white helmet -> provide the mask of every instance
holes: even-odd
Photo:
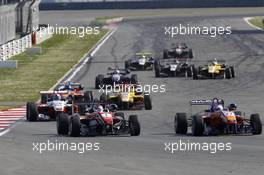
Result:
[[[102,105],[99,105],[97,108],[98,113],[99,112],[103,112],[103,110],[104,110]]]

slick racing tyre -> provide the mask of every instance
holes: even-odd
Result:
[[[234,78],[235,78],[236,74],[235,76],[235,71],[233,66],[231,66],[230,69],[231,73],[231,77]]]
[[[193,53],[192,49],[189,49],[188,55],[189,53],[189,58],[192,59],[193,57]]]
[[[155,77],[160,77],[160,66],[157,60],[156,62],[155,60],[154,65]]]
[[[152,108],[152,102],[150,96],[151,95],[144,95],[144,101],[145,109],[147,110],[151,110]]]
[[[192,135],[195,136],[202,136],[204,131],[204,122],[202,117],[197,115],[193,115],[195,116],[192,116]]]
[[[57,131],[58,135],[67,135],[69,130],[68,128],[69,126],[69,115],[65,113],[60,113],[57,117]]]
[[[102,102],[108,102],[108,95],[104,93],[102,95],[101,93],[100,100]]]
[[[174,125],[175,133],[178,134],[185,134],[187,133],[188,125],[186,113],[176,113],[174,121]]]
[[[103,86],[104,75],[101,74],[97,76],[95,80],[95,88],[97,89],[101,89],[99,88]]]
[[[87,102],[92,102],[93,100],[93,95],[92,91],[86,91],[84,94],[84,101]]]
[[[131,77],[131,84],[138,84],[137,74],[136,76],[136,74],[132,74]]]
[[[168,57],[168,50],[166,48],[163,52],[163,59],[168,59],[169,55]]]
[[[230,68],[226,68],[225,71],[225,78],[227,79],[231,79],[231,69]]]
[[[252,131],[253,135],[258,135],[262,133],[262,122],[261,122],[259,114],[252,114],[250,117],[250,123],[252,127],[253,131],[253,133]]]
[[[130,135],[133,136],[138,136],[140,135],[140,131],[141,129],[140,124],[138,120],[138,116],[136,115],[130,115],[129,117],[129,121]]]
[[[128,61],[125,61],[125,69],[129,69],[130,67],[130,61],[126,60]]]
[[[36,121],[38,117],[38,113],[36,104],[33,102],[28,102],[26,106],[26,117],[28,121]]]
[[[197,67],[196,69],[193,65],[193,80],[197,80],[198,78],[198,72]]]
[[[72,115],[74,116],[70,117],[69,128],[69,136],[74,137],[78,137],[80,134],[80,118],[78,114],[75,114],[77,115]]]
[[[188,67],[187,70],[187,77],[192,77],[193,75],[193,71],[194,65],[192,65]]]

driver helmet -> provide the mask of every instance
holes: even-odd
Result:
[[[104,110],[102,105],[99,105],[97,108],[98,113],[99,112],[103,112],[103,110]]]
[[[228,108],[230,111],[234,111],[238,108],[237,107],[235,103],[231,103],[228,107]]]
[[[215,59],[212,61],[212,65],[214,65],[218,64],[217,59]]]
[[[54,100],[61,100],[61,95],[57,94],[54,94],[53,99]]]
[[[120,70],[117,69],[113,72],[116,74],[120,74]]]

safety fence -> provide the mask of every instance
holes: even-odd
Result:
[[[0,46],[0,60],[7,60],[11,57],[19,54],[25,51],[27,47],[28,48],[33,46],[32,45],[41,43],[42,42],[52,37],[52,34],[50,30],[53,30],[50,28],[42,28],[42,29],[27,35],[19,39],[14,40]]]

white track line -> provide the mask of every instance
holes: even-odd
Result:
[[[262,30],[263,32],[263,29],[254,25],[250,22],[249,21],[254,17],[244,17],[243,19],[245,20],[248,25],[249,25],[253,28],[257,29],[258,30]]]
[[[68,77],[66,81],[70,81],[75,75],[76,77],[76,74],[80,71],[83,66],[85,66],[90,59],[91,58],[90,56],[94,56],[96,52],[100,49],[105,42],[116,32],[117,28],[116,28],[110,32],[107,37],[106,37],[100,42],[101,43],[97,45],[91,53],[89,57],[88,55],[85,59],[84,62],[75,69],[72,73],[70,77]]]

